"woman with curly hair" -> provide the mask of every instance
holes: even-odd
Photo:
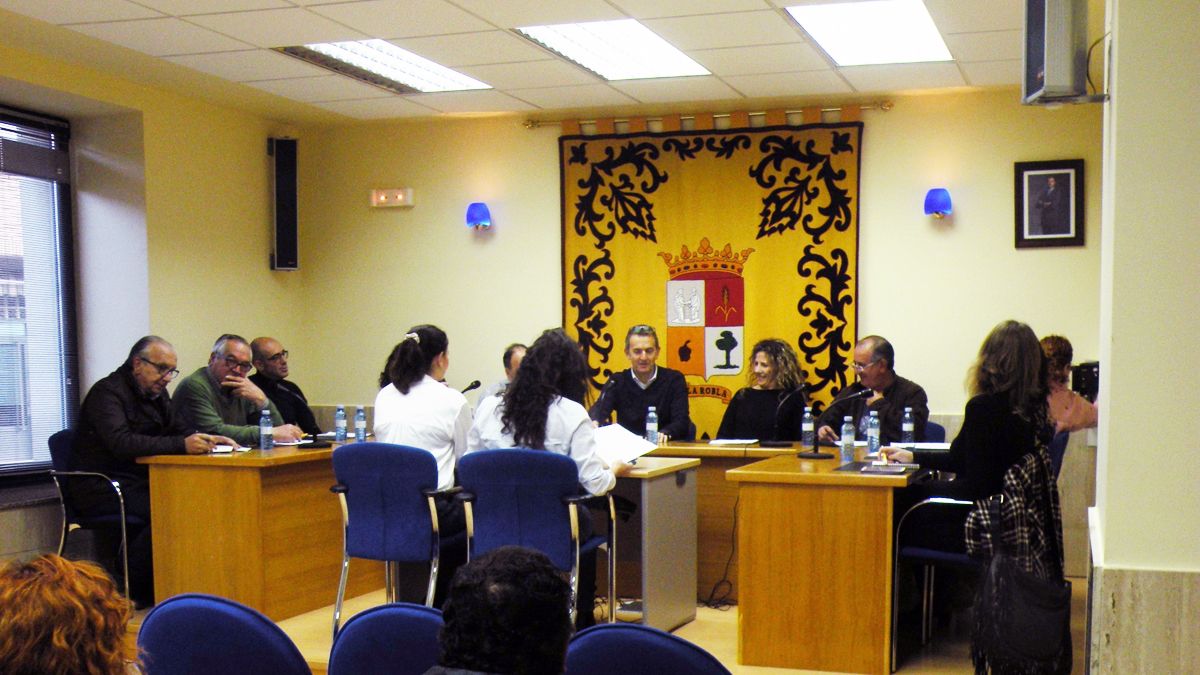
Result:
[[[113,581],[99,566],[89,562],[73,562],[52,553],[24,562],[15,559],[0,570],[0,671],[8,675],[127,675],[138,672],[136,660],[127,660],[124,641],[132,610],[130,602],[119,594]]]
[[[804,387],[803,374],[795,352],[787,342],[777,339],[765,339],[754,345],[751,358],[752,368],[749,377],[750,386],[740,389],[729,402],[716,436],[723,439],[800,440],[803,411],[807,401]]]
[[[1049,335],[1041,339],[1040,343],[1047,366],[1047,398],[1051,422],[1055,425],[1056,433],[1069,432],[1096,427],[1098,422],[1098,411],[1095,405],[1070,389],[1069,382],[1073,357],[1073,346],[1067,338],[1057,335]]]

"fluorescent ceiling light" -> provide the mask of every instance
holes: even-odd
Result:
[[[710,72],[634,19],[516,28],[520,33],[608,80],[620,80],[708,75]]]
[[[873,1],[787,7],[787,11],[839,66],[945,61],[953,60],[923,3],[919,0],[871,0]]]
[[[322,67],[398,93],[433,92],[490,89],[489,85],[452,70],[380,39],[374,39],[358,42],[320,43],[289,47],[280,47],[275,50]]]

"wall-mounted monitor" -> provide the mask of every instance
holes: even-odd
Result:
[[[1078,98],[1086,95],[1087,57],[1087,0],[1025,0],[1025,45],[1022,102],[1026,104],[1050,103],[1057,100]]]

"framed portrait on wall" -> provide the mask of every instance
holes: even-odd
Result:
[[[1015,248],[1026,248],[1070,246],[1083,246],[1085,242],[1084,215],[1084,163],[1082,159],[1015,163]]]

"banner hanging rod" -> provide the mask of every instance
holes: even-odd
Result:
[[[859,106],[861,110],[878,110],[886,112],[894,108],[894,104],[890,99],[871,103],[865,103]],[[559,125],[564,120],[543,120],[527,119],[524,123],[524,128],[533,129],[548,125]],[[844,108],[841,106],[820,107],[821,114],[839,112]],[[751,117],[759,117],[767,115],[769,111],[752,111],[745,114]],[[734,113],[713,113],[713,119],[730,118]],[[659,122],[663,121],[663,116],[648,116],[643,118],[648,122]],[[804,108],[783,110],[785,115],[804,113]],[[593,125],[598,121],[594,119],[581,119],[577,121],[581,125]],[[680,120],[696,120],[696,114],[680,114]],[[613,118],[613,123],[627,123],[633,118],[625,117],[623,118]]]

